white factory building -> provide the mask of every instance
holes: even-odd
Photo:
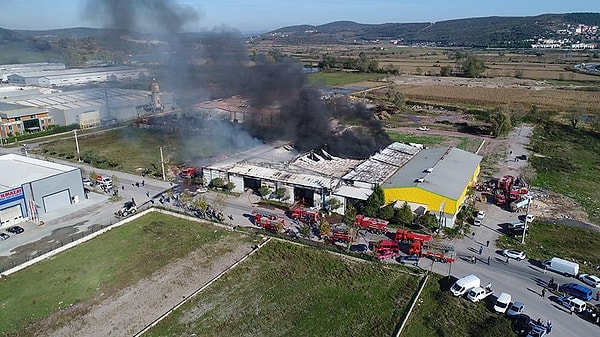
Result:
[[[31,72],[27,71],[23,72],[16,72],[7,76],[8,83],[13,85],[49,87],[60,87],[101,82],[127,80],[134,80],[147,75],[147,69],[124,66],[115,66],[113,67],[80,68],[76,69],[46,70]]]
[[[8,81],[8,75],[17,74],[22,74],[38,72],[43,71],[51,71],[62,70],[66,69],[65,64],[61,63],[55,63],[42,62],[38,63],[11,64],[4,64],[0,65],[0,79],[3,83]]]
[[[0,228],[5,228],[27,220],[35,221],[43,218],[44,214],[78,203],[85,196],[81,176],[81,172],[79,168],[45,161],[14,154],[0,155],[0,166],[2,170],[0,177]]]
[[[147,113],[142,107],[152,105],[153,101],[160,100],[160,105],[166,109],[171,109],[173,104],[173,95],[168,93],[153,93],[149,91],[125,89],[111,89],[95,88],[45,94],[37,93],[25,96],[13,96],[8,99],[10,103],[28,107],[33,107],[47,109],[55,125],[65,125],[78,124],[82,128],[86,128],[98,126],[104,123],[130,120]]]

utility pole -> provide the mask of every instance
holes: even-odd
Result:
[[[524,227],[522,236],[522,240],[521,244],[525,245],[525,237],[527,232],[528,224],[528,217],[530,205],[533,199],[529,198],[526,209],[525,219],[524,223]]]
[[[80,150],[78,142],[77,134],[77,130],[75,128],[74,131],[74,135],[76,146],[78,162],[81,162],[80,155]]]
[[[160,149],[161,165],[162,167],[163,181],[166,181],[165,169],[164,162],[163,153],[163,149],[161,145]]]

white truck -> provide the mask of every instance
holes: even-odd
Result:
[[[477,276],[473,275],[468,275],[456,281],[450,289],[454,296],[461,296],[473,288],[480,287],[480,280]]]
[[[579,264],[571,261],[556,257],[554,257],[549,259],[542,262],[542,268],[549,270],[568,276],[572,277],[576,276],[579,272]]]
[[[470,290],[467,294],[467,299],[471,300],[473,302],[477,302],[483,299],[494,293],[492,289],[488,287],[484,288],[480,286]]]

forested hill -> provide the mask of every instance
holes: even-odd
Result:
[[[545,14],[537,16],[521,17],[488,17],[461,19],[435,22],[405,23],[365,24],[348,21],[340,21],[317,26],[303,25],[285,27],[257,36],[253,42],[259,42],[269,40],[279,43],[290,44],[325,44],[370,43],[380,41],[397,41],[402,44],[412,45],[417,44],[430,44],[440,46],[486,47],[529,47],[531,43],[541,38],[548,39],[561,39],[578,34],[579,42],[597,42],[599,34],[598,30],[593,31],[593,26],[600,26],[600,13],[569,13],[567,14]],[[582,33],[575,33],[580,25],[591,28]]]

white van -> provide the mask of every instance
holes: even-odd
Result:
[[[480,286],[480,280],[477,276],[473,275],[468,275],[456,281],[450,289],[454,296],[460,296],[464,294],[468,291],[472,289]]]
[[[543,267],[547,269],[564,275],[573,277],[579,273],[579,264],[577,263],[562,259],[557,257],[552,258],[547,260],[542,263]]]
[[[503,292],[498,297],[495,303],[494,304],[494,311],[498,313],[505,313],[507,310],[511,302],[511,295]]]
[[[569,309],[574,307],[574,312],[580,313],[584,311],[586,308],[586,303],[580,299],[576,298],[572,296],[568,297],[562,297],[562,296],[558,298],[558,300],[563,306]]]

